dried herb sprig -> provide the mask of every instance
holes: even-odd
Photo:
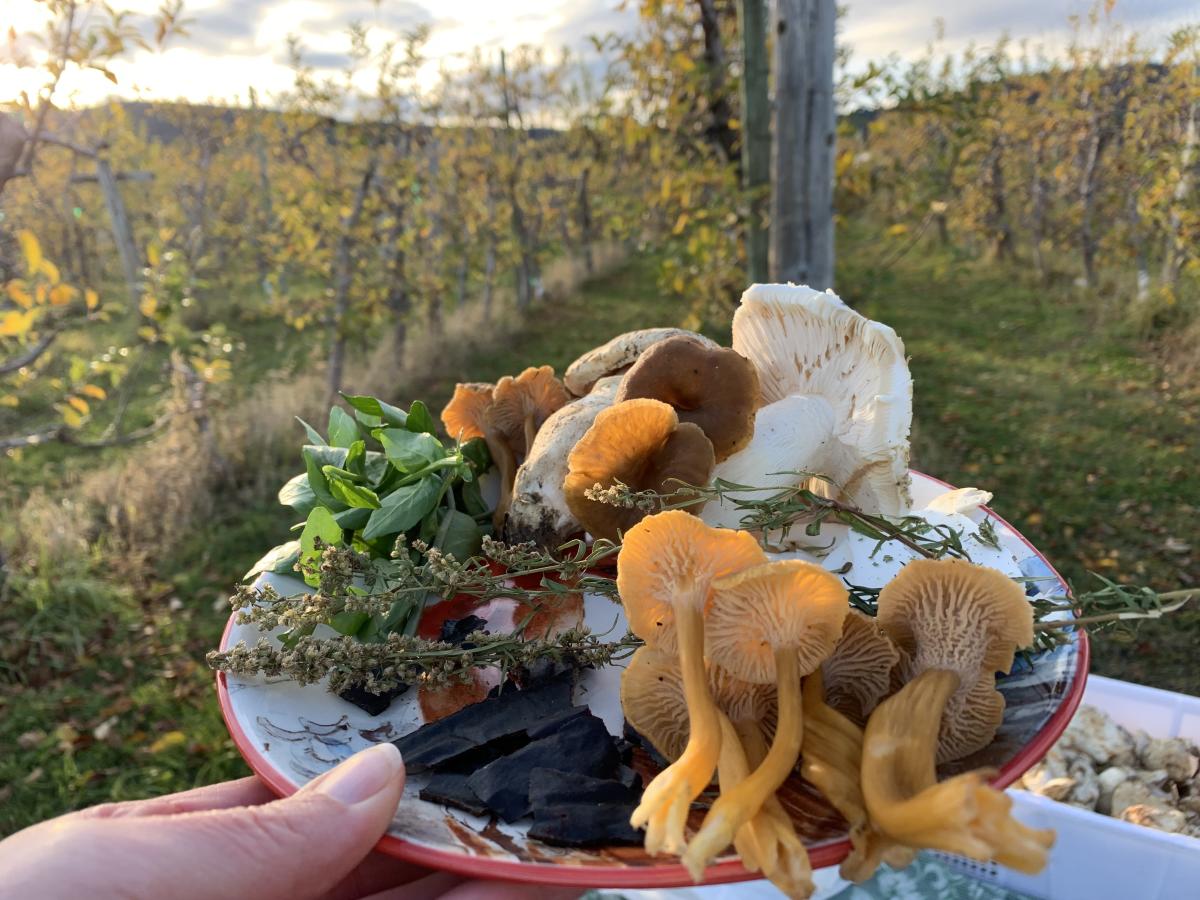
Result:
[[[628,657],[643,642],[630,634],[609,643],[580,627],[550,638],[526,640],[519,633],[495,634],[476,632],[461,646],[399,634],[389,634],[382,642],[369,644],[346,636],[325,639],[303,636],[291,648],[281,647],[264,638],[251,647],[243,641],[226,652],[210,652],[206,658],[211,668],[242,676],[262,674],[271,677],[286,676],[305,686],[329,677],[329,689],[336,693],[357,686],[374,693],[383,693],[405,684],[433,687],[468,681],[473,668],[495,666],[505,673],[541,661],[568,664],[574,667],[603,666]]]
[[[648,512],[690,507],[710,502],[727,502],[743,513],[738,527],[761,533],[764,543],[774,532],[786,537],[793,528],[803,524],[806,536],[820,536],[822,524],[828,521],[846,525],[881,545],[894,540],[921,556],[932,558],[951,556],[966,559],[970,558],[962,543],[962,533],[947,525],[930,522],[918,516],[907,516],[895,519],[867,513],[839,500],[823,496],[799,483],[788,487],[757,487],[716,479],[710,485],[700,486],[681,483],[673,492],[634,491],[619,481],[606,489],[599,483],[584,493],[594,501],[625,508],[636,508]],[[802,472],[788,472],[800,483],[814,478],[831,483],[823,477]]]

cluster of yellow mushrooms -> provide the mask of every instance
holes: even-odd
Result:
[[[808,855],[776,793],[795,772],[817,788],[848,822],[853,849],[841,871],[854,881],[869,878],[881,861],[904,866],[920,848],[933,848],[1034,872],[1043,868],[1054,833],[1026,828],[1009,815],[1011,802],[977,770],[938,782],[936,765],[965,757],[992,742],[1005,706],[994,679],[1033,638],[1032,610],[1021,587],[1001,571],[961,560],[912,560],[881,588],[876,619],[851,609],[843,581],[785,536],[744,531],[727,503],[659,513],[602,502],[596,493],[619,487],[670,493],[678,482],[704,484],[714,477],[742,485],[819,487],[867,512],[895,516],[909,513],[908,450],[912,387],[902,344],[893,331],[852,311],[834,295],[789,285],[754,285],[734,316],[732,350],[677,328],[624,334],[575,361],[560,383],[546,366],[491,385],[460,385],[441,417],[451,435],[486,438],[502,479],[496,525],[507,540],[533,540],[549,548],[583,532],[620,542],[617,584],[631,630],[644,641],[624,672],[620,696],[626,720],[671,763],[648,784],[631,824],[644,829],[647,852],[679,854],[695,879],[728,847],[791,897],[807,897],[813,889]],[[720,791],[698,830],[687,839],[688,811],[715,778]]]

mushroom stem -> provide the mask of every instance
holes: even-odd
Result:
[[[773,864],[764,863],[763,871],[772,883],[790,898],[807,898],[814,890],[811,863],[803,843],[795,831],[794,824],[775,795],[771,794],[751,824],[757,823],[765,817],[773,826],[772,836],[777,843],[777,862]],[[757,768],[768,755],[768,746],[758,721],[740,720],[734,726],[749,765]]]
[[[801,746],[803,733],[799,662],[795,649],[784,648],[774,653],[777,683],[778,722],[774,738],[766,757],[747,779],[730,792],[722,794],[710,810],[684,856],[684,862],[692,872],[702,871],[713,858],[727,847],[739,828],[753,817],[786,779],[795,765]]]
[[[516,460],[511,450],[503,439],[489,429],[485,434],[485,441],[492,459],[498,470],[500,478],[500,494],[493,516],[493,525],[498,534],[502,526],[512,500],[513,485],[516,472]]]
[[[1033,873],[1043,869],[1054,832],[1028,828],[1010,817],[1011,800],[985,782],[989,772],[978,769],[937,783],[935,760],[941,719],[947,702],[961,683],[957,672],[929,668],[874,710],[866,726],[862,760],[862,792],[871,821],[886,838],[909,847],[935,849],[985,861],[992,859],[1023,872]]]
[[[537,430],[535,419],[533,413],[527,413],[523,421],[525,444],[525,453],[527,457],[533,445]]]
[[[745,752],[733,726],[724,712],[718,712],[722,736],[718,765],[718,779],[722,790],[728,790],[745,779],[750,771]],[[743,863],[749,871],[755,872],[767,866],[773,866],[775,860],[774,846],[769,844],[763,823],[756,820],[749,823],[738,832],[734,839],[735,848]]]
[[[679,855],[685,847],[684,832],[687,812],[692,802],[709,784],[716,769],[722,737],[717,708],[709,692],[703,652],[704,642],[704,625],[702,609],[685,601],[677,606],[676,627],[680,668],[688,710],[689,730],[688,742],[681,756],[647,786],[640,804],[629,820],[635,828],[646,826],[645,849],[652,854],[662,851]]]

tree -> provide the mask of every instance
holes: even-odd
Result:
[[[833,286],[834,243],[833,198],[835,147],[834,67],[836,6],[833,0],[778,0],[773,32],[775,36],[774,56],[775,88],[771,210],[771,276],[774,281],[804,283],[820,290]]]

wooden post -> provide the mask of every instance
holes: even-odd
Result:
[[[94,158],[97,181],[102,192],[109,215],[113,234],[122,266],[128,290],[135,305],[139,302],[141,295],[140,261],[136,251],[136,246],[125,206],[114,174],[106,159],[97,154]]]
[[[769,68],[766,45],[766,26],[767,12],[765,0],[740,0],[738,9],[744,64],[742,83],[742,183],[747,211],[745,235],[749,281],[754,284],[768,281],[769,238],[767,221],[771,150],[768,87]]]
[[[835,148],[835,115],[833,87],[835,0],[778,0],[775,21],[775,82],[771,243],[771,276],[774,281],[803,283],[821,290],[832,286],[834,257],[833,192]]]

